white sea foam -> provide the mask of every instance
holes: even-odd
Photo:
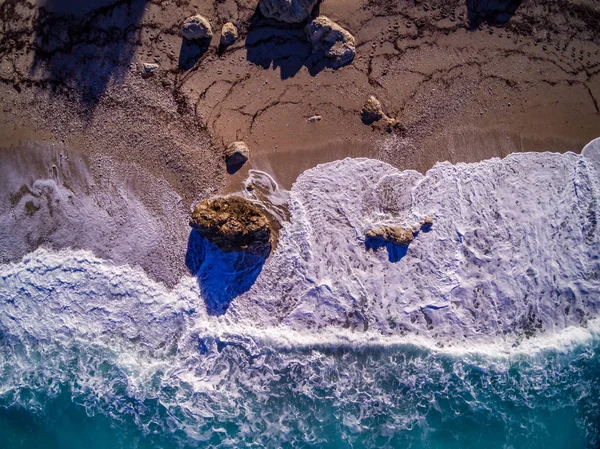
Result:
[[[597,174],[591,162],[574,154],[543,154],[514,154],[502,160],[494,159],[476,164],[438,164],[424,176],[412,171],[402,172],[384,163],[366,159],[349,159],[317,167],[302,174],[290,192],[290,222],[284,225],[276,254],[268,261],[254,288],[233,303],[231,313],[236,319],[277,325],[283,323],[297,330],[346,327],[358,331],[373,330],[384,335],[419,335],[445,342],[469,340],[484,343],[497,339],[515,340],[543,331],[551,333],[570,326],[580,326],[597,315],[600,304],[600,235],[597,222],[600,194]],[[372,226],[383,222],[413,227],[426,215],[434,217],[433,231],[419,234],[403,256],[401,248],[383,247],[375,251],[366,249],[363,235]]]
[[[349,159],[320,166],[301,175],[289,195],[290,221],[282,227],[278,249],[268,260],[252,289],[235,299],[224,318],[208,317],[196,279],[185,278],[171,291],[147,278],[143,271],[93,258],[85,252],[50,252],[40,249],[17,264],[2,265],[2,305],[26,304],[30,311],[11,314],[18,319],[39,315],[41,324],[50,325],[40,314],[55,308],[79,311],[77,324],[65,328],[93,329],[103,320],[96,316],[122,315],[123,334],[134,338],[167,311],[195,315],[195,321],[229,325],[239,322],[251,329],[290,329],[299,334],[322,335],[322,328],[368,340],[374,336],[405,337],[444,346],[450,343],[496,344],[506,342],[509,347],[526,335],[553,334],[565,328],[585,326],[598,315],[600,304],[600,234],[597,226],[599,183],[593,165],[585,158],[572,154],[517,154],[476,164],[438,164],[424,176],[412,171],[402,172],[382,162],[365,159]],[[383,222],[413,227],[425,214],[434,218],[433,230],[419,233],[404,255],[393,254],[398,248],[367,249],[363,238],[369,227]],[[122,297],[145,298],[135,307],[128,303],[115,310],[107,309],[106,298]],[[276,207],[285,208],[285,195],[275,195],[280,200]],[[60,320],[74,320],[74,312]],[[60,327],[49,331],[49,336],[59,332]],[[276,183],[269,183],[269,190],[276,190]],[[120,325],[111,317],[111,325]]]

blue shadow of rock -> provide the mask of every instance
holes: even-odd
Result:
[[[190,272],[197,278],[206,307],[209,314],[219,316],[225,314],[233,300],[250,289],[260,273],[266,259],[246,252],[224,252],[215,245],[200,235],[196,230],[192,230],[189,236],[186,257],[186,265]]]
[[[400,261],[408,252],[408,246],[404,245],[399,245],[384,241],[378,238],[366,237],[365,242],[365,246],[367,250],[377,251],[379,248],[385,247],[388,254],[388,258],[389,262],[396,263]]]
[[[211,39],[206,39],[192,40],[192,41],[183,38],[180,50],[178,65],[181,70],[188,70],[194,67],[202,57],[209,50]]]
[[[485,21],[492,24],[503,24],[508,22],[515,13],[523,0],[467,0],[466,2],[469,24],[471,28],[475,28]]]

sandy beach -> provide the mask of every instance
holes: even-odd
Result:
[[[238,190],[249,168],[267,171],[288,188],[299,173],[315,165],[349,156],[377,157],[398,167],[425,171],[438,161],[475,161],[516,151],[579,151],[585,143],[600,134],[600,102],[599,5],[592,1],[548,1],[498,2],[506,11],[476,14],[477,2],[453,2],[326,0],[318,10],[346,28],[356,39],[356,56],[353,63],[335,70],[314,65],[302,28],[262,18],[255,1],[193,2],[61,2],[49,0],[38,4],[10,0],[2,3],[0,126],[4,148],[18,141],[38,140],[61,144],[95,158],[104,156],[145,167],[165,179],[189,204],[197,195]],[[179,33],[179,24],[195,12],[208,17],[215,32],[207,49],[187,48]],[[398,120],[399,126],[391,133],[363,123],[359,112],[369,94],[382,100],[386,114]],[[233,140],[244,140],[251,149],[251,159],[237,175],[226,175],[222,149]],[[230,20],[241,30],[238,40],[224,51],[218,49],[219,28]],[[147,75],[142,64],[156,62],[160,68]],[[391,135],[395,144],[385,143]],[[307,120],[318,114],[319,121]]]

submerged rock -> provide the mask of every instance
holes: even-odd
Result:
[[[433,220],[431,217],[427,216],[426,216],[421,220],[420,225],[420,229],[426,232],[430,231],[433,225]]]
[[[237,39],[239,35],[238,31],[235,25],[231,22],[228,22],[223,25],[221,32],[220,43],[220,47],[226,47],[232,45]]]
[[[388,225],[386,226],[380,226],[369,230],[366,234],[367,239],[372,239],[403,246],[408,246],[413,240],[413,230],[397,226]]]
[[[355,48],[355,39],[349,32],[325,16],[321,15],[316,18],[305,27],[305,31],[312,46],[314,52],[322,52],[326,57],[332,61],[332,68],[338,68],[350,63],[354,58],[356,53]]]
[[[307,19],[318,2],[318,0],[260,0],[259,6],[262,14],[266,17],[289,23],[297,23],[302,22]]]
[[[204,200],[196,204],[192,213],[189,224],[205,238],[214,244],[224,252],[247,252],[262,257],[267,257],[271,250],[271,239],[272,233],[271,226],[267,217],[257,205],[251,201],[235,196],[231,196]]]
[[[181,31],[184,38],[188,40],[192,40],[203,39],[211,38],[213,34],[211,26],[209,20],[199,14],[194,16],[190,17],[184,21]]]
[[[373,96],[369,96],[362,108],[361,112],[362,122],[368,125],[371,125],[383,119],[383,123],[387,129],[391,129],[397,125],[397,121],[385,114],[382,104],[377,98]]]

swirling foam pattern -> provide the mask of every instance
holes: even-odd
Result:
[[[517,154],[476,164],[438,164],[424,176],[414,172],[400,172],[387,164],[367,159],[349,159],[317,167],[301,175],[291,191],[291,222],[284,227],[277,254],[270,261],[255,290],[262,293],[249,296],[241,313],[270,316],[297,328],[321,328],[329,325],[350,327],[357,330],[374,329],[386,335],[425,335],[440,342],[465,341],[486,342],[491,338],[518,339],[543,331],[553,331],[573,325],[583,325],[591,318],[597,316],[600,305],[600,234],[598,222],[600,192],[597,174],[591,161],[573,154],[546,154]],[[413,227],[425,216],[431,216],[435,224],[430,232],[420,232],[404,256],[399,248],[367,250],[364,243],[365,232],[374,225],[388,223]]]
[[[41,248],[17,263],[0,266],[0,447],[97,448],[163,448],[186,447],[460,448],[485,446],[492,448],[595,448],[600,442],[600,357],[597,206],[598,178],[592,163],[576,155],[526,154],[470,165],[439,164],[425,176],[398,170],[374,160],[349,159],[315,168],[302,175],[290,193],[290,222],[282,227],[279,244],[252,289],[235,299],[224,317],[208,316],[196,279],[184,278],[173,290],[151,280],[141,269],[110,263],[83,251],[50,252]],[[394,248],[366,249],[364,231],[377,223],[416,224],[425,214],[434,218],[433,230],[420,233],[405,254]]]

